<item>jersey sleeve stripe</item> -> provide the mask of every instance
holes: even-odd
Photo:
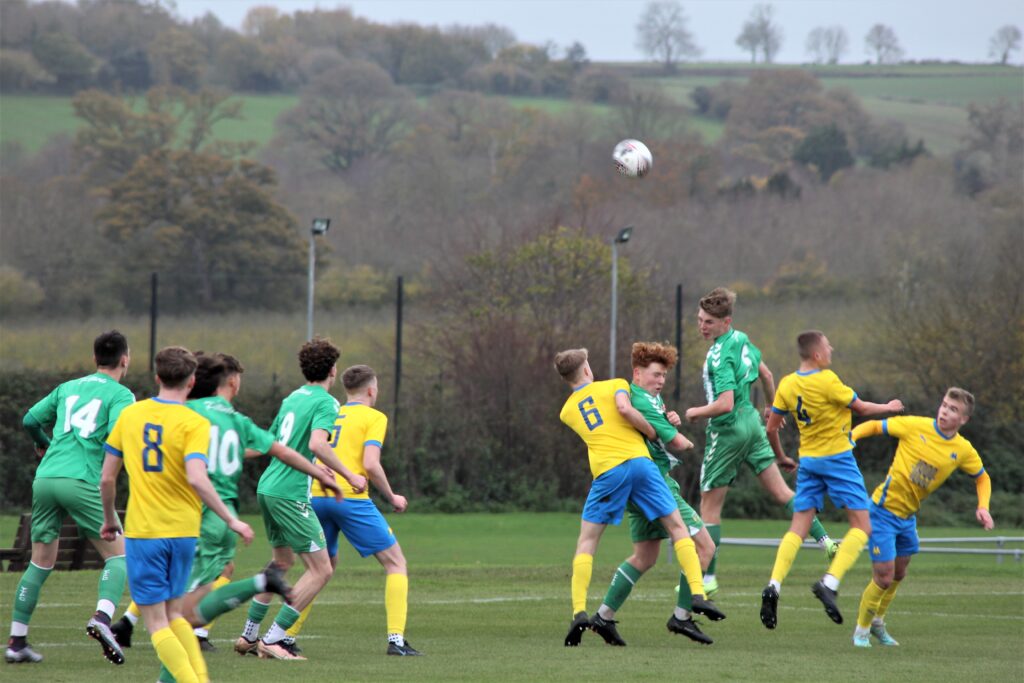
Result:
[[[109,444],[105,444],[104,447],[106,452],[114,456],[123,458],[123,453]]]
[[[191,453],[185,456],[184,461],[187,462],[193,459],[201,459],[204,463],[208,463],[207,454],[195,452],[197,453]]]
[[[976,479],[978,477],[984,473],[985,473],[985,470],[983,466],[977,473],[967,475],[969,476]]]
[[[786,415],[788,411],[781,410],[775,406],[774,405],[770,408],[774,414],[782,415]]]
[[[848,404],[847,403],[847,407],[851,406],[853,402],[855,402],[858,398],[858,396],[856,392],[854,392],[852,397]]]
[[[619,393],[624,394],[628,397],[630,395],[628,391],[624,389],[617,389],[615,393],[616,395],[621,394]]]
[[[889,435],[888,426],[888,419],[884,419],[883,421],[882,419],[882,432],[887,436]]]
[[[373,445],[378,447],[382,447],[382,442],[380,441],[371,439],[364,442],[364,446]]]

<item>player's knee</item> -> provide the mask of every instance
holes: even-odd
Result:
[[[657,559],[656,553],[652,556],[649,551],[637,549],[626,561],[639,572],[644,573],[653,567]]]

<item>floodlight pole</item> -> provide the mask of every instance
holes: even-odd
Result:
[[[612,241],[611,270],[611,277],[612,281],[611,292],[610,335],[610,378],[616,378],[616,343],[617,321],[617,281],[618,277],[617,256],[617,245],[628,242],[634,228],[630,226],[621,229]]]
[[[330,218],[313,218],[309,236],[308,290],[307,305],[307,341],[313,339],[314,295],[315,265],[315,258],[316,254],[315,241],[316,236],[325,234],[328,230],[330,225]]]

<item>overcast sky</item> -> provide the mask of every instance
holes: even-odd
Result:
[[[580,40],[593,60],[636,61],[644,58],[635,45],[635,25],[646,4],[646,0],[351,0],[342,3],[331,0],[177,0],[178,15],[191,20],[211,10],[227,25],[238,29],[249,7],[272,5],[287,13],[300,9],[350,7],[356,15],[381,23],[406,22],[435,25],[496,23],[510,28],[521,41],[538,44],[551,40],[561,48]],[[989,37],[1003,24],[1024,25],[1024,3],[1017,0],[774,0],[776,17],[784,32],[784,43],[776,61],[790,63],[807,61],[804,44],[807,33],[817,26],[842,25],[850,36],[850,48],[842,60],[850,64],[868,59],[862,39],[872,25],[879,22],[893,27],[909,60],[933,59],[987,62]],[[755,4],[755,0],[691,0],[683,2],[690,28],[705,60],[742,61],[750,57],[734,44],[742,24]],[[1022,63],[1020,50],[1013,57],[1014,63]]]

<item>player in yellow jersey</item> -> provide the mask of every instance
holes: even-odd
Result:
[[[155,359],[159,396],[124,408],[107,440],[100,485],[104,514],[101,536],[110,541],[123,532],[115,510],[116,481],[123,465],[129,476],[129,497],[124,531],[129,588],[134,601],[139,605],[157,655],[179,683],[205,683],[210,678],[191,624],[183,617],[182,602],[199,532],[202,504],[206,505],[248,544],[254,536],[249,525],[233,517],[212,486],[206,471],[211,423],[183,404],[195,380],[196,358],[182,347],[167,347],[158,353]]]
[[[968,422],[974,408],[974,396],[967,391],[954,387],[947,390],[935,418],[914,416],[899,417],[862,423],[851,433],[854,441],[880,434],[896,437],[900,441],[886,479],[874,490],[870,509],[871,529],[869,549],[872,560],[872,578],[862,596],[853,642],[856,647],[871,647],[869,636],[874,636],[884,646],[894,646],[900,644],[886,631],[884,617],[900,583],[904,579],[912,556],[918,552],[916,513],[924,499],[942,485],[956,469],[975,478],[978,501],[975,517],[986,531],[995,527],[989,511],[991,481],[977,452],[970,442],[959,434],[959,429]]]
[[[589,365],[587,350],[582,348],[560,351],[555,358],[555,368],[573,391],[560,412],[560,420],[577,433],[587,446],[589,463],[594,480],[582,513],[581,528],[574,557],[571,587],[573,608],[573,617],[564,645],[579,646],[583,632],[591,626],[586,610],[586,599],[593,569],[593,556],[606,525],[620,524],[627,502],[632,502],[649,521],[659,520],[671,539],[679,564],[692,591],[692,611],[714,620],[724,619],[725,615],[704,597],[700,560],[668,486],[649,454],[641,433],[651,439],[657,438],[655,430],[631,404],[628,382],[621,379],[596,381]]]
[[[899,399],[882,404],[863,401],[830,370],[833,350],[826,335],[813,329],[797,336],[797,344],[801,362],[798,371],[788,375],[780,382],[766,428],[769,439],[777,453],[782,450],[778,432],[786,414],[792,413],[800,432],[799,464],[791,527],[780,543],[769,584],[762,592],[761,622],[770,630],[777,626],[777,605],[782,582],[790,570],[817,511],[822,509],[826,492],[836,506],[846,508],[850,528],[823,578],[812,585],[812,592],[824,605],[827,615],[836,623],[843,623],[837,602],[839,582],[856,560],[867,541],[871,529],[868,511],[869,501],[862,476],[852,453],[853,442],[850,438],[852,412],[862,416],[902,412],[903,406]]]
[[[339,533],[343,534],[349,543],[363,558],[373,555],[385,570],[385,609],[387,617],[387,655],[404,656],[417,656],[421,654],[404,638],[408,605],[408,576],[406,559],[389,525],[364,488],[358,491],[339,476],[337,482],[344,492],[344,500],[337,500],[316,483],[311,487],[312,507],[323,527],[332,568],[337,566]],[[366,364],[348,367],[340,376],[347,400],[339,409],[332,434],[331,445],[339,460],[353,472],[368,479],[398,513],[404,512],[408,504],[405,497],[393,491],[381,463],[381,452],[387,429],[387,416],[374,408],[379,395],[376,372]],[[309,613],[310,605],[288,632],[289,636],[296,636]]]

